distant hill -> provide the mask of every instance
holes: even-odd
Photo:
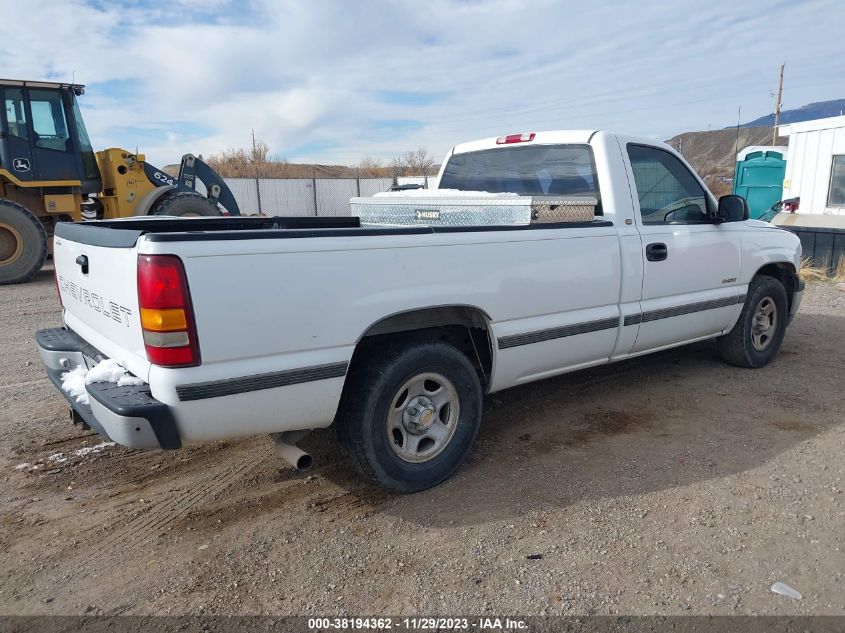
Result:
[[[811,103],[795,109],[783,110],[780,115],[779,123],[783,124],[800,122],[810,120],[839,116],[845,113],[845,99],[827,101]],[[774,126],[774,114],[769,114],[740,125],[743,127],[753,127]]]
[[[671,138],[666,142],[680,151],[706,182],[715,195],[723,195],[731,192],[736,153],[748,146],[755,145],[772,146],[772,129],[774,122],[773,113],[740,125],[739,137],[735,126],[717,130],[682,133]],[[845,112],[845,99],[809,103],[803,107],[781,111],[779,122],[784,124],[837,116]],[[788,146],[788,138],[777,138],[774,145]]]
[[[352,178],[391,177],[393,171],[388,167],[380,167],[360,168],[341,165],[332,165],[297,163],[292,163],[285,161],[269,161],[257,167],[251,165],[235,166],[216,163],[209,161],[212,167],[223,177],[270,178]],[[178,176],[179,164],[166,165],[162,170],[172,176]]]
[[[711,191],[718,196],[731,192],[736,152],[752,145],[772,145],[772,127],[745,127],[740,129],[738,139],[736,128],[718,130],[682,133],[666,141],[670,145],[680,151],[686,159],[704,179]],[[778,138],[775,144],[786,146],[789,142],[784,138]]]

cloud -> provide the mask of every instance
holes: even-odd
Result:
[[[682,131],[731,125],[740,104],[751,119],[770,110],[778,63],[786,61],[785,105],[845,97],[845,60],[841,59],[839,26],[845,21],[845,5],[832,0],[772,4],[766,1],[690,3],[664,1],[644,3],[614,2],[572,5],[551,0],[429,1],[423,5],[396,1],[292,0],[180,0],[165,4],[137,0],[121,3],[33,0],[5,5],[0,26],[0,66],[8,77],[67,80],[73,77],[89,86],[81,104],[95,146],[140,147],[155,164],[174,162],[185,152],[208,153],[249,144],[252,132],[269,144],[273,154],[305,161],[354,163],[364,155],[386,158],[423,145],[440,158],[455,142],[519,131],[563,128],[612,129],[665,138]]]
[[[448,93],[437,92],[403,91],[399,90],[377,91],[374,96],[379,100],[387,104],[405,106],[420,106],[431,105],[435,103],[443,101],[446,97]]]

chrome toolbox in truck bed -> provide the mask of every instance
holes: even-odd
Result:
[[[474,226],[525,225],[536,223],[590,222],[595,219],[598,200],[592,197],[562,198],[539,196],[489,197],[473,197],[424,196],[419,194],[411,196],[381,196],[365,198],[352,198],[350,202],[353,216],[358,216],[362,226]]]

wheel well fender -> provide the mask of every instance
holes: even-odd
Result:
[[[369,347],[380,342],[403,339],[408,340],[443,340],[455,346],[464,353],[476,368],[483,385],[489,384],[493,369],[495,357],[495,346],[489,316],[478,307],[465,305],[448,305],[413,309],[399,312],[376,321],[365,330],[356,343],[351,363],[353,368],[357,359],[364,355]]]
[[[798,275],[794,265],[788,262],[772,262],[758,269],[754,276],[768,276],[779,280],[786,290],[787,298],[790,308],[792,303],[794,294],[798,289]]]

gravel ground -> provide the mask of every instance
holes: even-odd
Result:
[[[34,331],[60,323],[51,271],[43,271],[33,284],[0,288],[0,614],[500,614],[845,614],[843,482],[845,295],[830,284],[812,284],[775,364],[754,372],[720,363],[710,342],[508,390],[487,399],[481,435],[468,462],[454,478],[435,489],[411,496],[393,496],[371,487],[352,472],[329,431],[314,434],[302,443],[315,457],[316,468],[309,476],[297,474],[277,459],[267,438],[200,445],[169,453],[102,446],[102,439],[69,424],[66,403],[44,376],[34,344]],[[784,581],[804,594],[798,601],[769,592],[772,582]]]

